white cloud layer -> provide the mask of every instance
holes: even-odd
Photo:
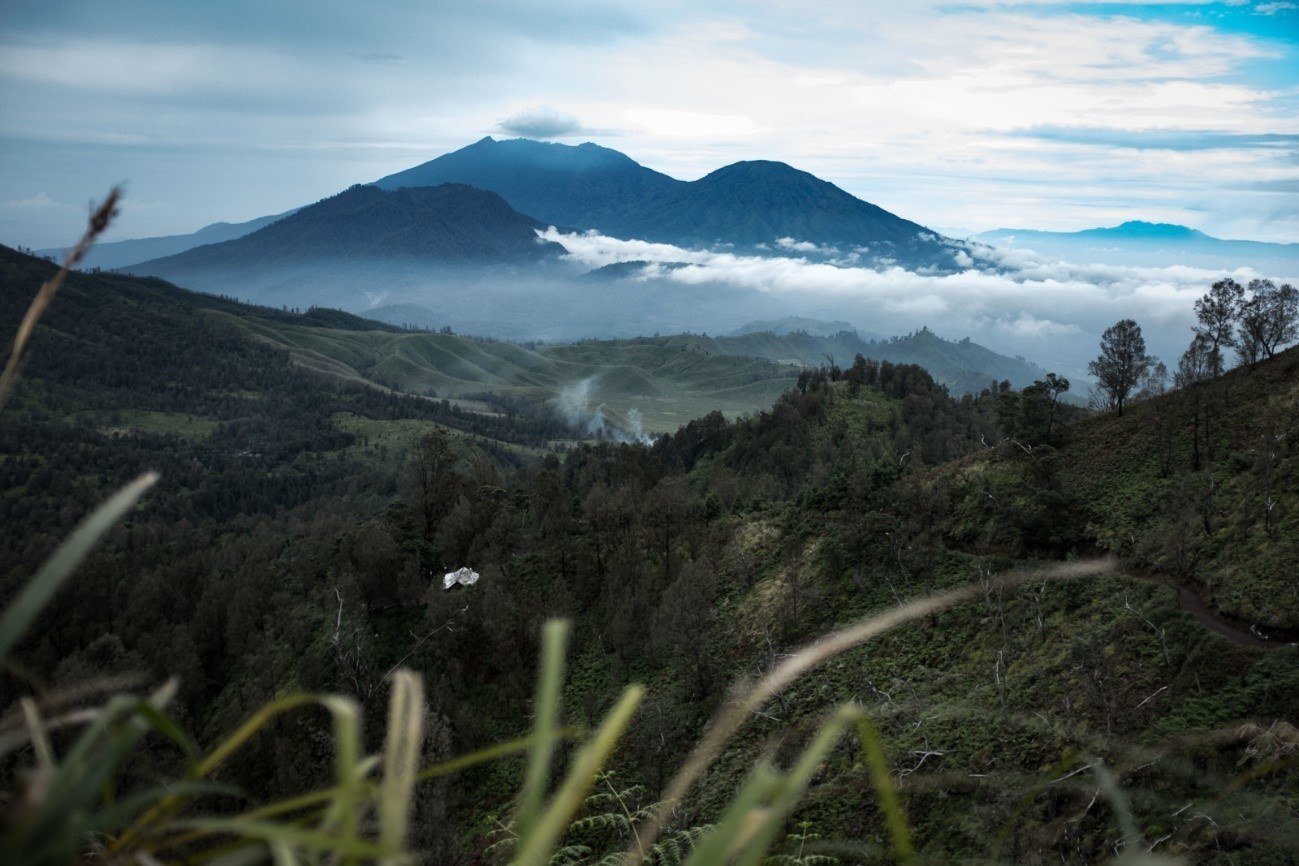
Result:
[[[1042,257],[1028,250],[969,246],[968,268],[952,275],[924,275],[897,267],[881,270],[844,266],[782,255],[758,256],[721,251],[685,249],[668,244],[614,238],[594,233],[562,233],[551,227],[540,236],[563,246],[571,259],[591,268],[622,262],[647,262],[640,279],[673,281],[707,291],[711,285],[739,288],[781,296],[795,308],[844,318],[876,332],[899,333],[927,325],[950,337],[972,336],[1000,350],[1018,353],[1072,376],[1083,370],[1103,329],[1121,318],[1135,318],[1143,327],[1154,352],[1174,361],[1186,344],[1195,299],[1225,273],[1184,266],[1164,268],[1079,264]],[[1242,267],[1231,274],[1242,283],[1261,275]]]

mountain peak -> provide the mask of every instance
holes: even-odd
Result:
[[[433,186],[449,182],[464,183],[499,194],[519,212],[551,224],[585,229],[598,227],[627,202],[655,199],[682,182],[642,166],[621,152],[589,142],[573,145],[525,138],[497,139],[487,136],[477,142],[404,171],[381,178],[374,184],[383,189]]]
[[[1164,223],[1158,223],[1139,220],[1130,220],[1113,227],[1091,229],[1079,234],[1148,239],[1194,239],[1208,237],[1199,231],[1182,225]]]
[[[811,181],[819,185],[834,186],[805,171],[796,168],[784,162],[771,160],[744,160],[729,164],[715,170],[704,177],[700,182],[727,180],[758,180],[787,182],[792,181]]]

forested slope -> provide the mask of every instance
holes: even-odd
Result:
[[[1124,414],[1068,423],[1064,408],[1007,388],[955,400],[920,367],[868,361],[804,374],[769,410],[734,421],[712,412],[649,446],[598,442],[518,461],[542,421],[461,414],[437,401],[395,397],[371,386],[345,388],[292,362],[289,351],[249,341],[241,317],[307,331],[317,324],[280,311],[206,310],[159,283],[80,277],[69,284],[40,333],[19,400],[2,415],[5,522],[22,528],[2,548],[6,596],[106,488],[146,466],[163,469],[164,484],[89,563],[18,653],[24,668],[54,686],[137,670],[150,682],[180,676],[179,719],[208,744],[269,698],[293,689],[348,694],[364,706],[368,749],[376,748],[388,672],[399,663],[420,672],[430,687],[425,762],[514,738],[526,729],[540,623],[562,615],[575,624],[562,721],[589,727],[611,707],[624,683],[644,682],[648,695],[604,780],[630,810],[651,805],[737,677],[761,676],[817,635],[947,587],[982,585],[977,600],[935,614],[817,667],[752,717],[672,817],[671,831],[712,823],[760,757],[784,764],[832,709],[856,701],[878,725],[918,849],[928,858],[1093,863],[1120,849],[1128,814],[1141,848],[1203,862],[1289,863],[1299,851],[1294,719],[1299,712],[1299,659],[1293,646],[1256,647],[1228,640],[1179,608],[1175,591],[1126,566],[1169,567],[1145,542],[1187,497],[1176,485],[1212,478],[1216,505],[1202,540],[1217,602],[1238,591],[1256,605],[1292,586],[1265,576],[1295,574],[1294,548],[1278,536],[1295,521],[1294,433],[1274,434],[1270,463],[1245,460],[1254,430],[1294,397],[1293,352],[1202,387],[1134,405]],[[508,824],[523,769],[516,759],[418,787],[412,839],[431,863],[486,863]],[[840,860],[885,861],[883,821],[861,753],[843,746],[821,767],[777,850],[792,858],[833,841]],[[224,767],[221,778],[259,801],[318,788],[333,762],[325,714],[294,714],[260,735]],[[987,582],[992,575],[1096,550],[1099,543],[1130,558],[1119,574],[1006,589]],[[10,327],[49,265],[14,254],[7,258],[4,322]],[[614,821],[577,824],[566,838],[588,863],[629,843]],[[477,584],[445,592],[436,577],[463,564],[482,573]],[[166,752],[145,754],[130,772],[145,781],[168,766]],[[1271,477],[1276,496],[1269,518],[1258,512],[1255,485]],[[329,329],[403,337],[333,316]]]

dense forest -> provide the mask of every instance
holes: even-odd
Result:
[[[486,413],[317,375],[227,321],[229,316],[372,328],[331,310],[295,314],[193,296],[159,281],[75,274],[43,322],[15,398],[0,416],[0,592],[9,599],[92,505],[147,467],[163,478],[27,635],[0,702],[110,676],[148,685],[179,676],[177,720],[207,743],[288,690],[345,693],[360,702],[376,743],[392,670],[405,665],[427,682],[426,762],[510,740],[526,729],[542,622],[560,616],[574,623],[562,714],[573,725],[594,726],[627,682],[645,683],[648,695],[602,782],[626,814],[650,807],[736,678],[763,675],[804,642],[855,619],[946,588],[983,582],[984,594],[841,656],[793,685],[744,728],[669,822],[680,833],[720,821],[730,798],[759,757],[785,760],[833,706],[854,700],[876,719],[919,850],[933,859],[1091,862],[1114,855],[1127,831],[1098,779],[1113,778],[1144,848],[1210,863],[1287,863],[1299,853],[1299,800],[1293,767],[1299,699],[1295,573],[1299,558],[1299,350],[1271,344],[1228,371],[1226,341],[1194,344],[1173,389],[1126,332],[1107,341],[1102,382],[1132,379],[1110,412],[1089,413],[1063,401],[1070,384],[1052,375],[1019,390],[1006,383],[956,399],[920,367],[867,360],[807,371],[769,410],[731,421],[714,411],[647,445],[577,440],[561,421],[531,406]],[[428,863],[497,863],[523,769],[516,759],[419,788],[411,844]],[[883,819],[858,755],[836,748],[776,844],[784,863],[883,862]],[[256,801],[313,789],[331,773],[327,718],[296,714],[278,720],[229,761],[221,779]],[[1100,553],[1120,556],[1121,573],[1010,590],[993,586],[993,574]],[[10,333],[51,265],[3,249],[0,328]],[[575,823],[565,840],[571,863],[593,862],[629,844],[624,822]],[[163,775],[176,756],[159,744],[128,765],[131,780]],[[442,574],[465,565],[482,574],[475,585],[444,590]]]

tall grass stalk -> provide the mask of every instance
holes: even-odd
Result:
[[[1117,565],[1112,558],[1098,558],[1061,564],[1045,570],[1023,570],[1008,573],[992,580],[951,590],[907,603],[891,610],[862,620],[820,639],[797,651],[754,685],[743,679],[731,686],[731,697],[710,721],[702,737],[668,785],[661,800],[661,807],[637,834],[640,844],[631,846],[624,856],[624,866],[635,866],[642,862],[641,847],[653,845],[670,815],[703,772],[717,757],[726,743],[749,717],[803,674],[837,655],[902,625],[956,605],[978,598],[990,588],[994,590],[1015,587],[1034,581],[1056,581],[1112,573]]]
[[[4,367],[0,375],[0,410],[4,407],[17,381],[21,366],[37,324],[53,300],[69,273],[83,260],[85,255],[118,214],[118,206],[122,196],[121,187],[114,186],[102,202],[93,208],[86,228],[81,238],[68,253],[60,269],[41,286],[30,305],[17,331]]]

